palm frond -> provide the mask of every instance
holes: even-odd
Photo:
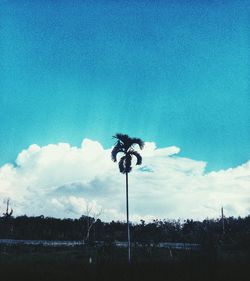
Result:
[[[116,162],[117,160],[117,154],[121,152],[125,152],[124,151],[123,147],[119,141],[118,141],[114,147],[111,152],[111,157],[112,161]]]
[[[126,155],[122,157],[121,158],[118,164],[120,172],[124,174],[127,173],[128,173],[132,170],[131,163],[131,157],[130,155]]]
[[[138,144],[141,150],[142,148],[143,150],[144,144],[144,142],[139,138],[131,138],[132,144]]]
[[[124,164],[126,156],[125,156],[121,157],[121,158],[118,164],[120,172],[124,174],[125,172],[126,174],[125,169],[125,165]]]
[[[132,169],[132,165],[131,167],[132,162],[132,158],[131,155],[127,154],[126,157],[125,163],[126,169],[126,173],[129,173]]]
[[[119,133],[118,133],[114,136],[112,137],[117,139],[117,143],[120,143],[123,147],[126,152],[130,147],[132,144],[131,139],[128,135]]]
[[[115,138],[119,141],[121,141],[127,151],[131,146],[133,146],[134,144],[138,144],[141,150],[144,146],[144,142],[139,138],[132,138],[130,137],[126,134],[117,133],[117,134],[112,137]]]
[[[129,153],[130,155],[134,155],[135,156],[137,160],[136,165],[141,165],[142,163],[142,157],[138,152],[134,150],[130,150]]]
[[[124,144],[128,142],[130,138],[127,134],[124,134],[118,133],[114,135],[113,138],[115,138],[120,141]]]

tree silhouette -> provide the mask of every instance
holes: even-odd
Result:
[[[136,165],[140,165],[142,162],[142,158],[140,154],[134,149],[134,145],[138,145],[142,150],[144,146],[144,142],[141,139],[137,138],[132,138],[125,134],[123,134],[117,133],[113,138],[117,139],[117,141],[111,153],[111,157],[114,162],[117,162],[117,157],[118,153],[122,153],[123,155],[120,159],[118,164],[120,172],[126,175],[126,204],[127,224],[128,246],[128,260],[130,263],[131,259],[131,255],[130,236],[129,215],[128,194],[128,173],[130,173],[132,169],[132,156],[136,157],[137,160]]]
[[[11,208],[10,212],[9,209],[10,201],[9,197],[6,202],[6,211],[7,212],[3,213],[3,216],[7,219],[11,217],[13,213],[13,209]]]

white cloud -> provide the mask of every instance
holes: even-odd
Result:
[[[7,164],[0,168],[0,198],[4,199],[10,197],[15,214],[40,215],[60,217],[78,217],[85,213],[88,203],[92,206],[93,212],[102,209],[102,220],[125,220],[125,176],[120,174],[116,163],[112,162],[110,156],[111,149],[104,149],[100,143],[85,138],[80,147],[74,147],[66,143],[52,144],[42,147],[35,144],[24,150],[18,155],[15,165]],[[154,143],[148,142],[142,152],[143,164],[135,167],[129,176],[130,218],[137,221],[141,219],[148,220],[155,218],[189,218],[202,219],[208,217],[218,217],[222,204],[226,215],[243,216],[248,215],[250,211],[250,161],[235,168],[215,172],[205,173],[206,163],[178,156],[180,149],[174,146],[158,149]]]

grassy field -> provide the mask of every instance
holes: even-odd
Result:
[[[0,276],[1,280],[70,280],[101,280],[120,281],[149,280],[156,281],[160,280],[179,281],[213,281],[225,280],[230,281],[241,280],[239,281],[249,280],[250,270],[248,266],[249,261],[241,258],[235,259],[222,260],[215,256],[209,256],[199,252],[192,252],[174,251],[171,256],[168,249],[135,249],[133,253],[133,261],[129,266],[126,262],[126,249],[111,248],[107,250],[91,248],[84,249],[80,247],[70,248],[53,248],[18,246],[20,247],[7,247],[1,249],[0,258]],[[92,264],[89,264],[89,257],[92,256]]]

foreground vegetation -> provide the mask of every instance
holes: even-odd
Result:
[[[215,281],[224,280],[248,280],[250,272],[249,265],[250,258],[247,252],[231,252],[225,251],[219,254],[215,252],[193,251],[183,251],[173,250],[171,256],[168,249],[152,248],[132,249],[132,262],[129,266],[127,262],[127,251],[123,248],[116,248],[111,245],[106,249],[91,246],[68,248],[51,248],[47,247],[18,245],[20,246],[14,246],[2,247],[0,257],[0,274],[1,278],[9,280],[89,280],[87,281],[96,280],[122,280],[126,281],[141,280],[198,281],[211,280]],[[92,256],[92,263],[89,262]]]

